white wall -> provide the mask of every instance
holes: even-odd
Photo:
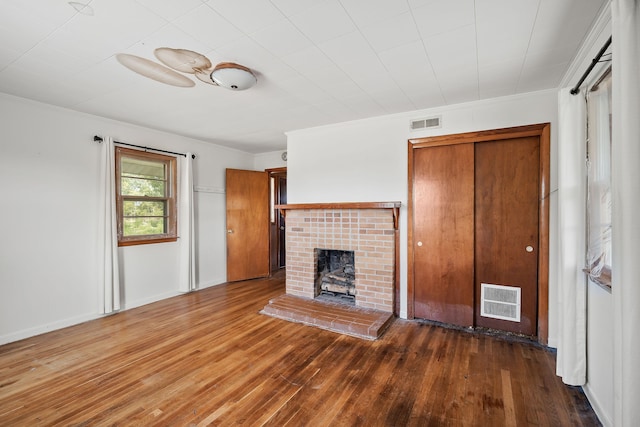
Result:
[[[614,318],[612,294],[591,281],[587,281],[587,382],[583,387],[584,391],[601,422],[606,426],[613,425],[614,401]],[[580,51],[563,80],[564,91],[576,84],[593,59],[611,34],[611,18],[610,11],[607,7],[595,24]],[[591,85],[611,63],[602,63],[597,65],[583,84],[584,88]],[[578,96],[584,96],[585,90],[583,89]],[[582,189],[586,195],[586,189]],[[586,187],[586,177],[584,181]]]
[[[225,208],[225,168],[254,169],[254,155],[191,139],[46,105],[7,95],[0,95],[0,210],[1,214],[0,231],[0,344],[5,343],[98,317],[98,263],[95,242],[97,236],[99,148],[92,135],[111,136],[120,141],[180,152],[191,151],[197,155],[194,166],[197,248],[197,282],[200,288],[226,281]],[[177,265],[178,243],[163,243],[120,248],[121,271],[125,309],[178,294]]]
[[[406,317],[407,309],[407,215],[406,211],[408,192],[407,140],[413,138],[494,129],[547,122],[551,122],[551,230],[557,230],[557,149],[556,145],[557,93],[552,90],[401,114],[385,116],[310,129],[288,132],[288,203],[398,201],[402,202],[400,229],[400,255],[401,317]],[[550,235],[550,283],[549,344],[556,342],[556,301],[557,240],[555,234]],[[409,128],[410,120],[434,115],[442,115],[442,128],[419,132],[411,132]]]
[[[278,151],[256,154],[254,157],[254,170],[261,171],[268,169],[276,168],[287,167],[287,161],[282,160],[282,154],[287,150]]]

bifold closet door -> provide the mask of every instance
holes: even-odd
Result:
[[[539,234],[539,191],[540,147],[539,136],[479,143],[475,144],[475,297],[476,304],[475,321],[477,326],[535,336],[537,329],[537,305]],[[482,292],[485,288],[484,302]]]
[[[414,308],[416,317],[464,326],[472,326],[474,319],[474,164],[474,143],[423,148],[415,150],[413,190],[414,202],[414,275],[415,283]]]

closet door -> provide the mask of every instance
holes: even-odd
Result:
[[[415,282],[414,307],[416,317],[463,326],[472,326],[474,318],[474,293],[473,289],[474,269],[474,143],[423,148],[415,150],[414,159],[413,197],[414,203],[413,230],[414,276]]]
[[[476,304],[475,319],[476,326],[485,327],[535,336],[537,325],[537,311],[539,211],[540,149],[539,136],[475,143],[475,297]],[[485,302],[481,299],[483,286],[485,290]],[[520,307],[516,306],[519,298]]]

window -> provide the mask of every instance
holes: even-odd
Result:
[[[611,201],[611,125],[612,121],[611,104],[611,73],[609,68],[591,89],[587,96],[588,116],[587,173],[587,270],[591,279],[602,286],[610,288],[611,284],[611,240],[612,224]]]
[[[118,241],[120,246],[171,241],[177,240],[176,229],[176,158],[169,156],[116,147],[116,200],[118,224]]]

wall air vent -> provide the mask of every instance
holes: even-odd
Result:
[[[425,118],[412,120],[411,119],[410,126],[411,131],[416,131],[426,129],[437,128],[441,128],[441,116],[436,116],[434,117]]]
[[[521,288],[517,287],[481,283],[481,316],[486,317],[517,322],[520,322],[521,308]]]

